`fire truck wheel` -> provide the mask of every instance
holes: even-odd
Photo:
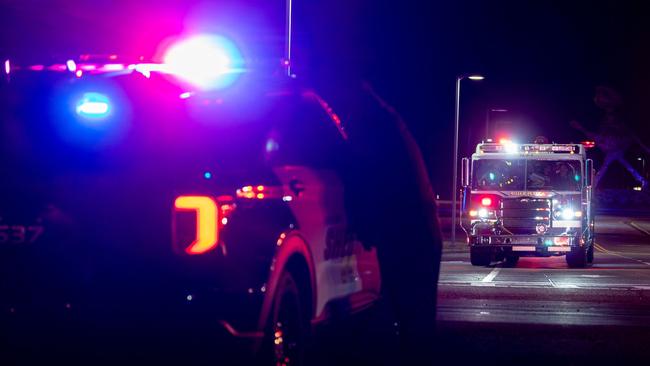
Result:
[[[594,248],[593,241],[592,243],[589,247],[587,254],[587,261],[589,264],[593,264],[594,256]]]
[[[517,264],[520,257],[517,255],[507,255],[505,258],[505,265],[508,267],[515,267]]]
[[[477,266],[486,266],[491,263],[492,257],[490,252],[486,250],[482,250],[482,248],[470,247],[470,260],[472,265]]]
[[[570,268],[583,268],[587,266],[589,262],[588,261],[588,250],[584,247],[580,247],[582,248],[577,248],[570,252],[566,254],[566,262]]]

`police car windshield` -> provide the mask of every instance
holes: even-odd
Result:
[[[483,160],[474,160],[473,165],[473,189],[508,191],[535,190],[577,191],[581,189],[582,181],[581,166],[579,161],[559,160],[506,159],[487,159]]]

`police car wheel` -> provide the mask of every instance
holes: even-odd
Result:
[[[482,250],[482,248],[470,247],[470,261],[473,266],[486,266],[490,264],[492,259],[491,253],[486,250]]]
[[[300,295],[298,286],[290,272],[284,272],[280,279],[274,302],[269,337],[266,337],[270,343],[272,365],[303,365],[309,331],[309,321],[305,315],[306,305],[302,300]]]

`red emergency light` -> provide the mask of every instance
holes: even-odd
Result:
[[[474,203],[475,207],[493,208],[499,205],[499,196],[495,195],[492,195],[480,194],[478,195],[473,195],[472,200]]]
[[[472,195],[470,207],[468,214],[470,218],[476,218],[487,219],[495,217],[495,211],[498,206],[499,202],[499,197],[496,195],[488,195],[481,194],[477,195]]]
[[[595,147],[595,141],[582,141],[581,143],[586,149],[590,149]]]

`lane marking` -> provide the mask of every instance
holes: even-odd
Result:
[[[650,236],[650,232],[638,225],[632,221],[628,222],[627,224],[630,226],[634,228],[648,236]]]
[[[597,249],[599,246],[604,253],[620,257],[626,259],[641,263],[645,265],[650,266],[650,263],[645,261],[626,256],[619,254],[619,253],[608,250],[601,246],[601,245],[594,242],[594,245]]]
[[[606,253],[610,252],[610,251],[599,244],[594,242],[594,246],[597,250],[601,252]]]
[[[599,244],[594,243],[594,248],[600,252],[605,253],[616,253],[606,248]],[[630,252],[626,251],[625,254],[632,255],[640,255],[638,256],[650,255],[650,252]],[[621,246],[619,245],[618,245],[616,246]]]
[[[558,288],[558,286],[548,275],[544,273],[543,276],[544,274],[544,276],[553,288]]]
[[[596,284],[577,284],[573,283],[559,284],[552,281],[537,282],[515,281],[502,281],[486,283],[471,281],[439,281],[438,286],[463,287],[485,287],[508,288],[526,288],[535,289],[546,288],[588,290],[603,290],[636,291],[641,290],[646,291],[650,290],[650,286],[647,284],[610,283]],[[551,283],[556,284],[553,287]]]
[[[580,277],[591,278],[598,278],[609,277],[613,277],[615,276],[607,275],[580,275]]]
[[[500,287],[496,285],[498,284],[494,282],[485,282],[487,283],[479,282],[473,282],[469,283],[469,286],[484,287]]]
[[[481,282],[486,283],[492,282],[495,277],[497,276],[501,269],[502,268],[496,267],[490,272],[490,273],[481,280]]]

